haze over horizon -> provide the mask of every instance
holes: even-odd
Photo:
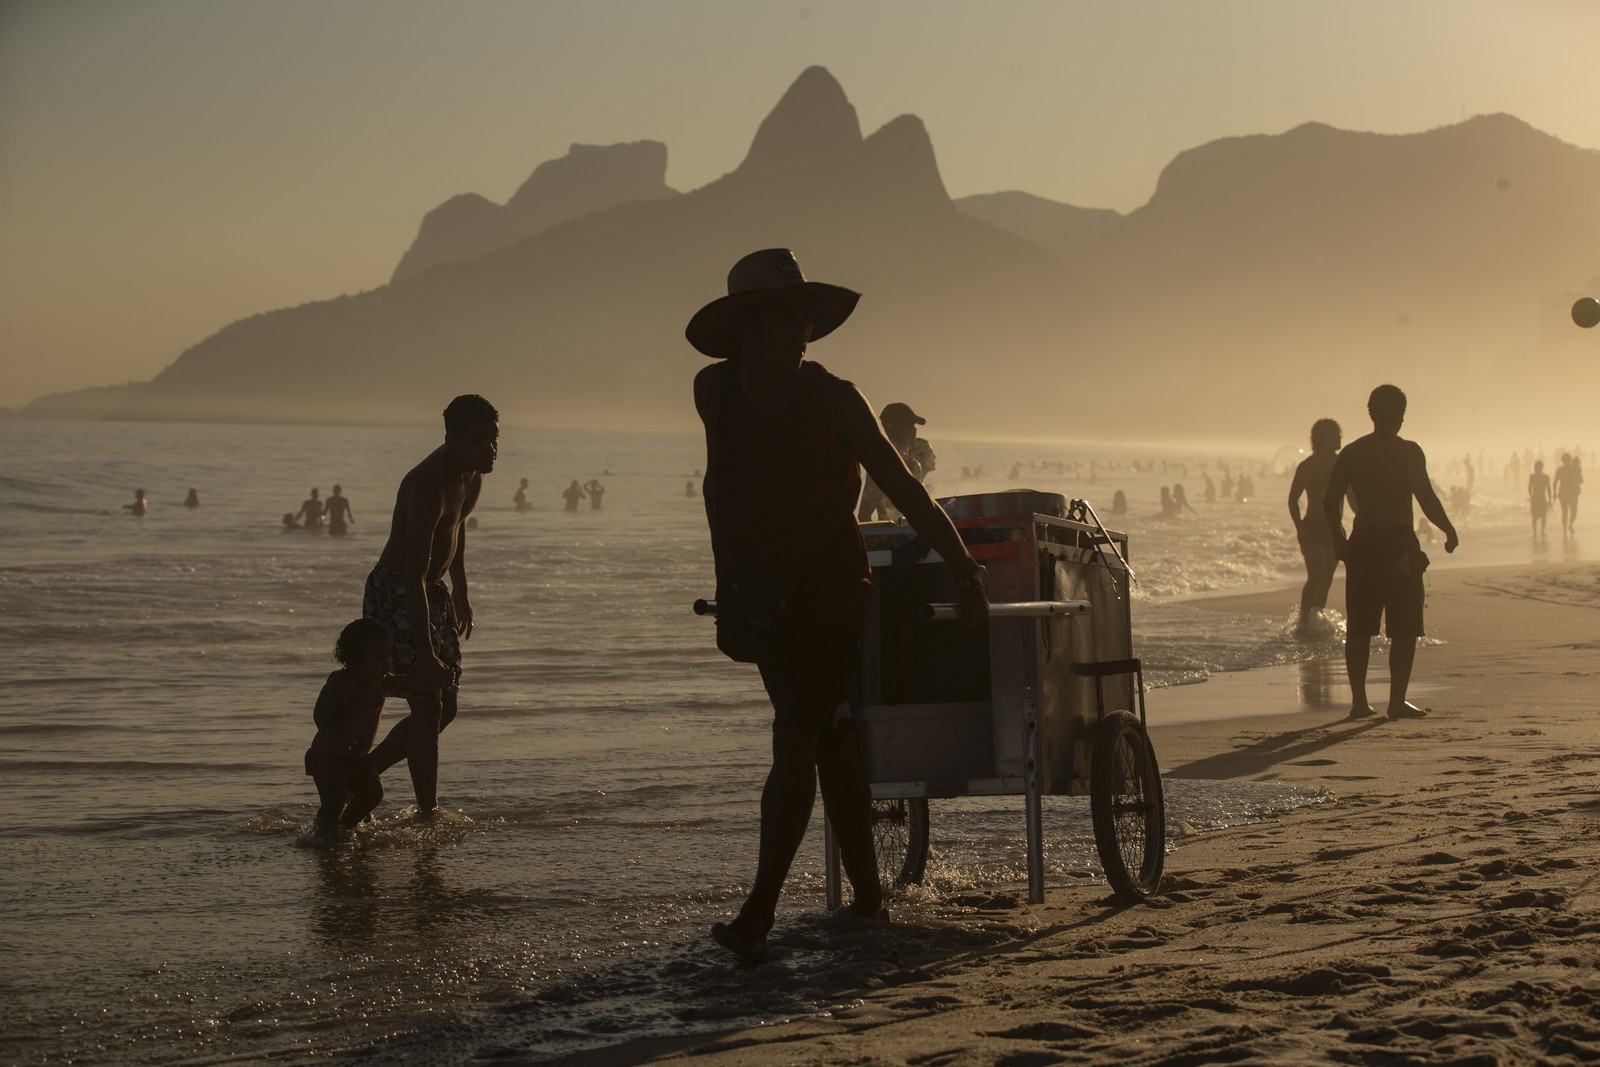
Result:
[[[1224,136],[1280,132],[1313,121],[1351,130],[1406,134],[1503,111],[1576,146],[1600,147],[1592,45],[1600,36],[1600,8],[1576,3],[1276,3],[912,4],[567,3],[438,5],[408,0],[210,4],[197,0],[65,5],[25,0],[0,6],[0,348],[6,354],[0,406],[19,406],[42,394],[148,378],[216,329],[247,315],[383,286],[427,211],[462,191],[503,203],[539,163],[565,155],[569,145],[656,139],[668,145],[667,184],[687,192],[737,167],[761,118],[802,68],[824,65],[847,86],[865,129],[910,112],[926,123],[952,197],[1014,189],[1078,206],[1130,211],[1148,200],[1161,169],[1181,152]]]

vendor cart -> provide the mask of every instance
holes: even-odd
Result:
[[[1030,903],[1043,902],[1042,796],[1088,796],[1096,845],[1108,881],[1120,897],[1140,901],[1157,890],[1165,854],[1165,818],[1161,780],[1146,729],[1142,669],[1132,650],[1127,537],[1106,530],[1088,503],[1047,493],[1018,491],[957,497],[942,501],[976,560],[986,568],[992,619],[985,628],[965,629],[956,623],[956,575],[906,525],[876,523],[863,526],[878,594],[863,646],[852,710],[874,799],[874,830],[883,881],[901,885],[921,881],[929,851],[929,800],[955,796],[1023,796]],[[839,905],[838,863],[829,835],[829,904]]]

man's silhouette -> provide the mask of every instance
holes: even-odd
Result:
[[[1347,620],[1346,663],[1352,694],[1351,718],[1364,718],[1376,714],[1367,699],[1366,682],[1371,640],[1378,633],[1380,617],[1391,640],[1390,663],[1391,685],[1387,714],[1392,719],[1424,717],[1427,712],[1405,701],[1418,638],[1423,635],[1423,571],[1428,564],[1414,532],[1412,502],[1415,498],[1426,517],[1446,535],[1445,550],[1453,553],[1460,540],[1429,478],[1422,448],[1398,435],[1406,412],[1406,395],[1395,385],[1380,385],[1369,396],[1368,407],[1374,431],[1345,447],[1334,462],[1322,503],[1323,514],[1346,567]],[[1342,528],[1341,511],[1346,492],[1353,493],[1356,508],[1348,541]]]

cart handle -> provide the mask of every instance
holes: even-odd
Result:
[[[692,609],[695,614],[701,616],[716,616],[718,613],[718,606],[716,601],[700,598],[693,602]]]
[[[990,603],[989,608],[989,618],[1037,618],[1089,614],[1090,602],[1081,600],[1068,601],[1031,601],[1000,603]],[[950,622],[959,620],[958,605],[953,603],[931,604],[922,605],[918,615],[923,621]]]

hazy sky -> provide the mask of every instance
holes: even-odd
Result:
[[[1600,4],[1582,0],[1288,0],[1049,2],[654,0],[0,0],[0,406],[17,406],[43,393],[148,378],[215,329],[249,314],[383,285],[428,210],[461,191],[504,202],[539,163],[565,154],[570,144],[656,139],[669,145],[668,184],[688,191],[737,166],[759,122],[805,66],[823,64],[843,85],[868,132],[907,111],[925,120],[952,196],[1017,188],[1076,205],[1132,210],[1149,198],[1161,169],[1178,152],[1223,136],[1281,132],[1312,119],[1347,129],[1405,133],[1503,110],[1573,144],[1600,149]]]

